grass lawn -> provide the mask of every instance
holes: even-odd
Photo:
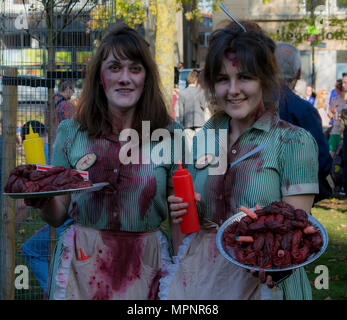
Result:
[[[308,276],[311,282],[314,300],[347,300],[347,199],[333,199],[329,200],[324,200],[316,204],[312,210],[312,215],[320,221],[325,227],[328,233],[329,241],[327,249],[323,255],[309,265],[307,267]],[[322,273],[317,266],[322,265],[327,266],[329,273],[329,289],[316,289],[313,281]]]

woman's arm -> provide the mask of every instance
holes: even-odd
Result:
[[[310,213],[311,209],[313,205],[314,198],[314,194],[304,194],[302,195],[284,196],[282,199],[282,201],[287,203],[291,205],[296,209],[301,209],[305,211],[306,213]]]
[[[51,198],[29,199],[25,200],[25,204],[33,207],[39,210],[39,214],[42,219],[47,223],[52,226],[56,228],[62,225],[68,218],[68,210],[70,203],[71,199],[70,195],[63,195],[61,196],[56,196]]]

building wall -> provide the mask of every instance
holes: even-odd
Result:
[[[316,83],[316,90],[318,91],[323,88],[330,90],[334,87],[335,81],[343,72],[347,72],[347,29],[343,34],[341,39],[334,39],[333,34],[334,28],[328,27],[324,32],[320,31],[319,36],[323,45],[314,48],[314,58],[312,55],[312,48],[304,34],[285,33],[286,42],[290,42],[294,37],[305,39],[297,47],[301,52],[303,73],[302,74],[303,79],[309,83],[311,82],[312,66],[312,57],[315,61]],[[269,35],[281,34],[282,26],[288,23],[302,18],[307,13],[305,1],[301,0],[271,0],[268,4],[264,5],[262,0],[225,0],[224,4],[234,17],[240,20],[252,20],[257,22]],[[326,19],[329,15],[343,18],[347,18],[347,9],[336,7],[336,0],[321,0],[323,11],[315,11],[315,14],[319,14]],[[214,14],[213,21],[214,29],[225,26],[230,20],[222,10]]]

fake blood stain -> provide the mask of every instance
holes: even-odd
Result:
[[[96,257],[96,269],[92,272],[93,276],[90,278],[89,285],[91,294],[90,298],[93,300],[108,300],[112,299],[114,295],[121,296],[126,293],[128,287],[133,284],[136,280],[140,279],[141,273],[141,258],[143,254],[143,236],[127,235],[122,235],[116,234],[110,231],[101,231],[101,236],[105,246],[104,250]]]
[[[149,208],[152,201],[152,198],[155,196],[156,192],[156,181],[155,177],[152,177],[142,192],[140,196],[139,201],[140,215],[142,219]]]

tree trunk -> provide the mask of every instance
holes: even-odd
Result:
[[[176,0],[157,0],[157,22],[155,46],[155,59],[158,65],[164,94],[166,99],[169,113],[171,116],[172,110],[172,100],[174,81],[174,56],[175,34]]]

